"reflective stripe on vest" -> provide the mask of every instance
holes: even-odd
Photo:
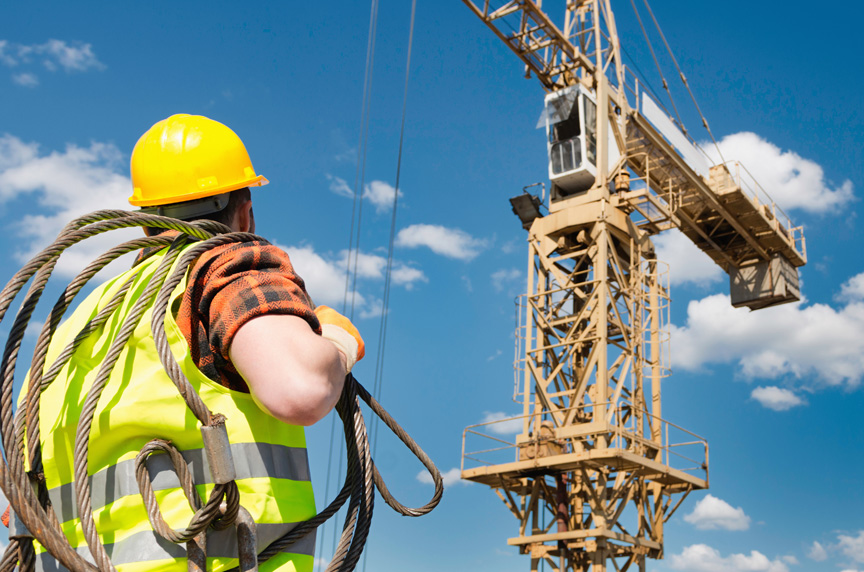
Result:
[[[118,543],[104,545],[112,563],[116,566],[135,564],[145,565],[144,570],[164,569],[160,566],[176,566],[177,559],[185,559],[186,552],[185,545],[177,545],[162,538],[153,531],[145,531],[131,536]],[[207,539],[208,571],[212,562],[218,558],[237,558],[237,541],[235,529],[230,528],[222,531],[210,531]],[[280,560],[289,560],[294,555],[301,555],[312,559],[314,552],[316,539],[315,530],[288,548],[286,552],[273,558]],[[262,524],[257,527],[259,543],[264,542],[268,545],[294,527],[290,525],[272,525]],[[42,552],[37,555],[36,570],[48,572],[69,572],[66,568],[46,552]],[[95,564],[87,546],[77,548],[77,552],[86,560]]]
[[[168,440],[183,453],[203,500],[213,488],[198,423],[162,367],[150,331],[152,308],[145,313],[112,372],[97,407],[90,437],[88,458],[94,522],[119,572],[146,570],[186,570],[185,547],[159,539],[151,529],[134,474],[134,460],[141,448],[154,437]],[[207,378],[196,368],[171,311],[164,322],[171,350],[185,375],[212,412],[224,414],[236,470],[240,501],[259,526],[259,551],[283,533],[315,514],[303,428],[283,423],[261,411],[249,394],[232,391]],[[73,455],[75,435],[84,400],[110,344],[164,256],[163,251],[96,289],[58,329],[49,348],[47,364],[53,362],[66,345],[130,278],[132,283],[125,297],[104,326],[86,338],[57,378],[42,394],[40,421],[43,463],[49,495],[62,528],[74,548],[89,554],[80,524],[75,500]],[[186,526],[192,513],[165,454],[150,455],[147,464],[163,517],[175,530]],[[312,570],[312,544],[306,539],[272,559],[259,570]],[[236,543],[230,541],[231,530],[208,539],[208,570],[225,570],[236,565]],[[184,278],[172,294],[171,307],[176,311],[186,286]]]

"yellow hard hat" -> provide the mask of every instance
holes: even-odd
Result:
[[[132,205],[144,207],[189,201],[220,194],[245,187],[266,185],[269,181],[264,177],[256,174],[242,140],[227,126],[203,116],[183,114],[177,114],[156,123],[136,142],[131,159],[131,174],[133,186],[133,193],[129,200]]]

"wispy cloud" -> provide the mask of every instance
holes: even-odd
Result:
[[[12,79],[15,84],[25,87],[34,87],[38,86],[39,82],[38,77],[34,74],[25,72],[25,73],[16,74],[12,76]]]
[[[98,59],[91,44],[80,42],[68,42],[56,39],[50,39],[43,44],[19,44],[10,42],[6,40],[0,40],[0,63],[11,68],[20,68],[39,63],[46,69],[52,72],[62,70],[68,73],[105,69],[105,65]],[[28,87],[33,87],[39,84],[37,76],[31,72],[23,72],[13,76],[13,80],[16,84]]]
[[[838,547],[844,555],[852,559],[857,563],[864,563],[864,530],[860,530],[856,536],[851,536],[843,534],[838,534]]]
[[[392,208],[396,191],[394,187],[385,181],[375,180],[364,186],[364,190],[362,196],[365,200],[372,204],[377,214],[389,212]],[[337,176],[330,174],[326,174],[330,191],[340,196],[347,198],[354,198],[354,192],[348,182]],[[405,194],[399,189],[397,197],[402,198]]]
[[[457,466],[441,474],[444,487],[448,487],[461,484],[466,485],[471,484],[470,481],[465,481],[461,479],[461,471]],[[425,469],[417,474],[416,479],[422,483],[432,485],[434,482],[430,474]]]
[[[814,541],[808,551],[807,555],[810,559],[818,562],[825,561],[828,557],[827,551],[823,545],[817,541]]]
[[[669,567],[675,570],[685,570],[689,572],[739,572],[743,571],[758,572],[788,572],[789,570],[786,564],[779,558],[772,560],[757,550],[752,550],[749,555],[743,554],[731,554],[725,557],[717,550],[705,544],[694,544],[684,548],[680,554],[672,554],[669,559]]]
[[[493,273],[491,276],[493,288],[498,292],[513,290],[513,287],[518,286],[517,291],[521,291],[524,286],[523,281],[523,274],[520,270],[513,268],[508,269],[501,269]]]
[[[741,162],[765,191],[785,210],[796,209],[812,212],[832,212],[854,200],[853,183],[848,179],[838,186],[826,180],[823,168],[814,161],[804,158],[790,150],[785,151],[752,132],[742,132],[724,137],[719,143],[719,147],[726,161],[737,160]],[[703,144],[703,147],[715,162],[719,162],[720,158],[712,144]]]
[[[345,296],[345,278],[349,260],[348,250],[343,250],[338,255],[320,254],[310,244],[300,246],[281,246],[289,255],[296,270],[306,283],[307,290],[316,303],[331,305],[340,309]],[[387,258],[374,254],[360,252],[357,256],[356,263],[357,278],[364,280],[383,280],[385,276]],[[395,260],[392,272],[392,283],[410,290],[418,283],[429,281],[426,275],[420,269]],[[352,302],[362,318],[379,316],[383,310],[383,305],[380,299],[359,292],[355,294],[348,292],[348,303]],[[354,257],[350,256],[352,273],[354,269]]]
[[[748,530],[751,518],[746,515],[742,507],[734,508],[726,502],[710,494],[708,494],[697,503],[692,512],[685,516],[684,520],[700,530],[708,530],[721,529],[737,531]]]
[[[785,411],[797,406],[804,405],[805,401],[794,392],[787,389],[780,388],[775,386],[761,387],[754,388],[751,393],[751,397],[765,407],[777,411]]]
[[[504,412],[490,412],[486,411],[480,423],[491,423],[485,427],[488,432],[499,435],[514,435],[520,432],[523,426],[523,419],[519,418],[514,419],[512,415],[505,414]]]
[[[396,240],[397,246],[411,248],[425,246],[437,254],[451,258],[468,261],[476,257],[486,245],[486,241],[475,238],[463,230],[436,225],[424,224],[415,224],[402,229],[398,232]]]
[[[377,213],[389,212],[392,208],[395,196],[397,191],[393,186],[383,181],[377,180],[371,182],[365,186],[363,198],[367,200],[374,206]],[[399,198],[404,197],[403,192],[399,189],[398,194]]]
[[[329,189],[336,194],[348,198],[353,198],[354,195],[353,191],[345,180],[334,175],[326,174],[326,177],[329,182]]]

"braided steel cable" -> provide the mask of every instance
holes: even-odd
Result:
[[[0,322],[27,282],[31,284],[12,325],[0,365],[0,432],[5,458],[0,458],[0,486],[26,529],[71,572],[114,570],[93,520],[88,465],[89,437],[99,399],[122,350],[148,308],[153,307],[152,332],[163,367],[193,413],[205,427],[224,422],[224,416],[212,413],[186,378],[169,347],[164,324],[172,294],[196,259],[214,246],[262,239],[254,234],[227,232],[231,229],[211,220],[188,223],[160,216],[107,209],[86,215],[67,224],[56,240],[22,267],[0,293]],[[49,504],[41,463],[39,424],[39,399],[87,337],[107,322],[126,297],[135,277],[129,278],[49,365],[46,357],[55,330],[81,289],[105,266],[124,254],[150,247],[169,247],[153,276],[129,312],[111,344],[85,400],[76,435],[74,451],[75,499],[85,538],[96,567],[69,545]],[[344,426],[349,468],[343,488],[327,508],[271,544],[258,555],[259,564],[285,549],[329,519],[350,499],[342,536],[328,570],[346,572],[354,569],[368,537],[374,502],[374,490],[377,486],[386,503],[404,515],[417,516],[429,512],[440,500],[443,489],[440,474],[425,454],[350,374],[337,407]],[[248,545],[254,526],[237,516],[242,509],[235,481],[215,485],[206,504],[202,501],[180,452],[167,442],[156,440],[145,446],[136,460],[136,475],[152,526],[160,536],[198,551],[193,560],[204,563],[205,531],[225,528],[237,522]],[[88,238],[108,231],[132,227],[150,227],[179,231],[179,237],[154,236],[130,240],[111,249],[88,265],[62,292],[40,332],[32,360],[26,394],[18,411],[13,414],[13,382],[24,333],[61,254],[68,248]],[[372,459],[366,427],[360,407],[361,399],[395,432],[431,473],[436,486],[432,500],[419,510],[405,507],[391,496]],[[169,454],[185,494],[195,513],[186,529],[177,532],[166,525],[154,496],[145,459],[152,453]],[[16,562],[21,570],[33,569],[35,555],[31,539],[26,533],[11,540],[0,562],[0,572],[14,569]],[[243,570],[251,566],[247,557]]]

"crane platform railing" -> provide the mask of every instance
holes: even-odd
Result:
[[[806,245],[803,233],[803,227],[795,225],[790,217],[772,198],[769,194],[758,182],[753,174],[740,161],[730,160],[724,163],[737,186],[750,198],[752,203],[758,208],[769,218],[777,221],[780,227],[793,242],[795,250],[806,260]]]
[[[470,478],[473,469],[500,466],[530,472],[539,457],[565,456],[578,458],[580,453],[593,461],[599,452],[595,448],[596,436],[603,434],[606,439],[605,450],[611,454],[617,451],[628,452],[648,462],[652,461],[672,470],[706,482],[708,477],[708,444],[706,439],[682,427],[629,404],[620,404],[612,410],[609,422],[586,422],[553,429],[546,413],[535,413],[496,420],[469,426],[463,432],[461,471]],[[578,410],[577,417],[591,419],[594,408],[608,409],[612,402],[580,405],[563,411]],[[521,432],[524,427],[542,427],[537,436]],[[539,453],[525,455],[525,447],[535,447]],[[502,472],[512,472],[505,468]],[[484,475],[490,471],[482,470]],[[657,436],[652,439],[652,432]]]

